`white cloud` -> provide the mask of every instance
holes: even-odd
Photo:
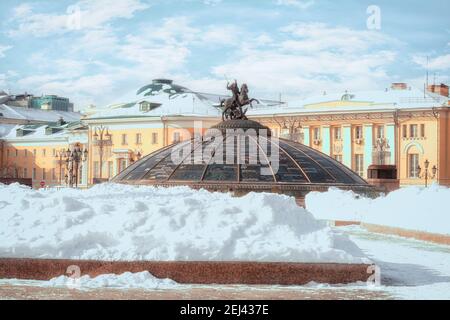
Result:
[[[285,96],[297,98],[317,91],[354,90],[383,86],[390,81],[386,71],[387,66],[396,59],[395,49],[396,41],[378,32],[337,27],[314,23],[304,24],[291,24],[272,34],[250,31],[234,25],[213,24],[198,26],[188,17],[176,16],[167,19],[142,24],[130,34],[122,36],[103,18],[98,18],[103,24],[85,30],[72,38],[63,55],[48,56],[45,48],[32,55],[29,62],[38,68],[33,77],[24,77],[17,82],[22,88],[40,93],[53,93],[70,97],[80,107],[92,103],[100,106],[108,103],[121,102],[117,99],[158,77],[168,77],[194,90],[224,93],[225,76],[247,82],[252,88],[252,93],[261,97],[276,98],[280,91]],[[190,72],[189,59],[193,53],[197,53],[211,45],[223,50],[224,62],[216,65],[209,70],[202,70],[203,75],[193,77]],[[109,12],[103,14],[104,17],[113,15]],[[238,45],[240,50],[228,47]],[[49,66],[53,72],[49,75]]]
[[[289,50],[315,52],[317,51],[328,50],[343,52],[347,52],[362,51],[366,50],[370,47],[392,43],[397,41],[377,31],[363,30],[355,30],[344,27],[331,27],[323,23],[295,23],[281,29],[281,31],[289,34],[293,36],[288,40],[283,43],[283,47]]]
[[[16,18],[20,18],[25,17],[30,14],[32,14],[32,8],[30,4],[29,3],[25,3],[17,6],[13,9],[13,16]]]
[[[214,6],[222,2],[222,0],[203,0],[203,2],[205,5],[209,5]]]
[[[277,0],[276,3],[278,5],[294,7],[301,9],[306,9],[310,7],[315,4],[315,0]]]
[[[14,10],[14,14],[11,20],[17,27],[8,32],[10,36],[26,35],[30,34],[37,37],[41,37],[56,34],[61,34],[71,31],[70,27],[70,23],[75,24],[77,30],[86,30],[100,27],[115,19],[124,18],[128,19],[133,17],[135,12],[147,9],[149,6],[143,3],[139,0],[98,0],[94,1],[86,0],[82,0],[67,8],[67,12],[57,14],[55,13],[35,13],[32,6],[28,4],[24,4],[17,6]]]
[[[395,45],[396,41],[382,34],[337,27],[333,28],[325,25],[312,23],[291,25],[281,30],[286,33],[287,39],[271,45],[270,47],[260,48],[249,47],[242,51],[234,58],[236,62],[219,65],[213,68],[212,72],[218,78],[225,74],[230,78],[240,79],[247,82],[261,93],[271,94],[275,99],[277,91],[292,97],[298,97],[323,91],[354,90],[381,87],[390,80],[386,70],[388,65],[394,62],[396,57]]]
[[[12,46],[8,46],[0,45],[0,58],[6,57],[5,56],[5,52],[10,49],[12,48]]]
[[[438,56],[433,58],[429,58],[427,63],[427,57],[422,55],[417,55],[413,56],[413,61],[417,64],[424,68],[428,68],[430,70],[446,70],[450,69],[450,54],[446,54],[444,55]]]

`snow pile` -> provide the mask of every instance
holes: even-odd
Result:
[[[336,188],[330,188],[327,193],[315,192],[308,193],[305,200],[307,210],[312,213],[316,219],[350,221],[361,221],[363,212],[361,210],[362,207],[367,208],[370,204],[371,200],[360,196],[352,191],[347,191]],[[358,202],[358,206],[354,204]]]
[[[91,278],[90,276],[86,275],[79,278],[73,278],[65,276],[54,278],[44,284],[44,286],[51,287],[66,287],[82,289],[115,288],[113,289],[166,289],[175,288],[178,284],[174,281],[170,279],[160,279],[155,277],[147,271],[136,273],[127,272],[120,275],[110,274],[106,274]]]
[[[108,184],[96,186],[88,190],[59,189],[34,190],[18,185],[0,186],[0,257],[55,258],[134,261],[146,260],[153,261],[274,261],[297,262],[339,262],[344,263],[367,262],[362,252],[344,235],[336,233],[323,222],[317,220],[308,212],[296,205],[294,198],[276,194],[253,193],[241,198],[234,198],[227,194],[193,190],[187,187],[163,188]]]
[[[370,199],[357,195],[350,191],[344,191],[335,189],[331,189],[325,193],[320,193],[314,192],[307,195],[306,200],[306,207],[317,219],[342,220],[350,220],[420,231],[443,234],[450,234],[450,216],[448,208],[448,199],[450,199],[450,188],[436,185],[433,185],[428,188],[420,187],[409,187],[400,189],[375,199]]]

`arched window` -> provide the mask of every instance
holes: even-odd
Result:
[[[420,145],[414,144],[410,144],[406,149],[406,162],[407,174],[408,178],[415,179],[419,178],[419,168],[420,154],[423,154],[423,150]]]

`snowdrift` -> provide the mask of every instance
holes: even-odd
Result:
[[[43,282],[43,285],[49,287],[69,287],[83,289],[115,288],[118,289],[170,289],[179,286],[176,282],[170,279],[160,279],[155,277],[147,271],[136,273],[126,272],[120,275],[110,274],[106,274],[95,277],[91,277],[87,275],[81,277],[77,279],[71,278],[66,276],[62,276],[52,279],[47,282]]]
[[[53,258],[116,261],[231,261],[368,263],[363,253],[344,235],[335,232],[323,222],[317,220],[308,212],[296,205],[294,198],[281,195],[253,193],[241,198],[235,198],[227,194],[193,190],[186,187],[162,188],[108,184],[96,186],[88,190],[59,189],[33,190],[16,184],[8,186],[0,185],[0,257]]]
[[[318,219],[336,220],[357,221],[368,223],[441,234],[450,235],[450,216],[448,206],[448,199],[450,199],[450,188],[436,185],[433,185],[428,188],[420,187],[409,187],[400,189],[389,194],[375,199],[370,199],[362,197],[350,191],[344,191],[332,188],[328,192],[322,193],[315,192],[308,194],[305,201],[307,209]]]

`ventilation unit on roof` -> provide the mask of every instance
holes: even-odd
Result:
[[[161,106],[161,104],[149,102],[147,101],[143,101],[139,103],[139,108],[141,112],[149,112]]]
[[[45,134],[47,135],[51,135],[56,133],[62,131],[62,128],[52,127],[47,126],[45,129]]]
[[[353,99],[354,99],[355,96],[353,94],[349,94],[347,93],[343,95],[341,99],[343,101],[349,101]]]
[[[23,128],[18,128],[20,129],[16,129],[16,137],[21,137],[25,136],[34,132],[34,130],[27,129]]]

